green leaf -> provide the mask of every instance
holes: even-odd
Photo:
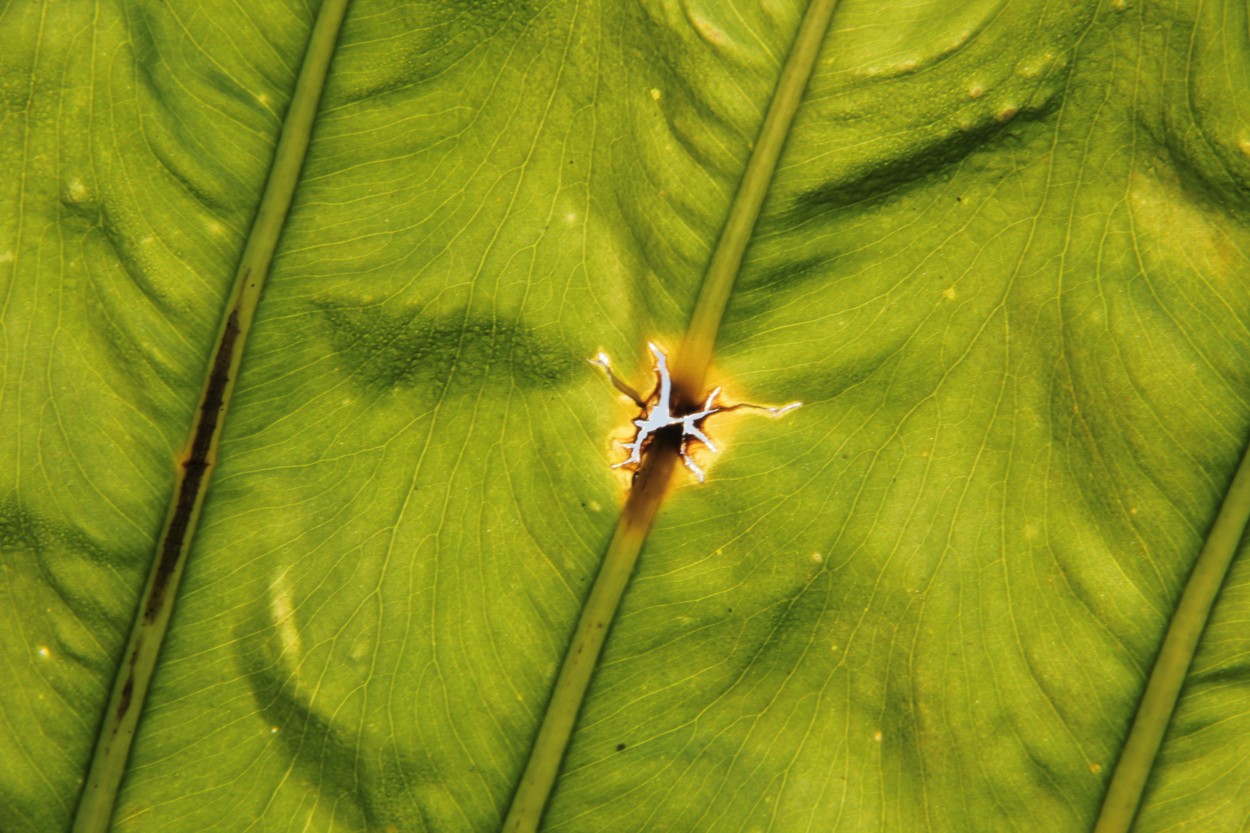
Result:
[[[734,401],[806,404],[780,421],[742,411],[710,419],[705,486],[678,471],[609,635],[545,817],[543,831],[1084,831],[1092,828],[1160,645],[1250,435],[1250,226],[1250,29],[1244,4],[890,4],[846,0],[838,7],[721,324],[710,381]],[[629,478],[610,468],[634,410],[584,361],[603,349],[635,386],[649,384],[648,338],[676,350],[802,14],[800,3],[354,2],[337,41],[307,154],[243,356],[202,515],[113,816],[112,830],[494,831],[502,824],[575,623],[617,521]],[[316,13],[305,5],[14,0],[0,8],[0,461],[0,830],[68,830],[162,527]],[[1243,831],[1250,812],[1250,762],[1243,751],[1250,683],[1250,566],[1236,560],[1193,662],[1134,830]]]

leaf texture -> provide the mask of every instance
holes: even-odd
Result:
[[[1085,831],[1091,827],[1164,631],[1250,433],[1249,41],[1244,4],[840,4],[722,325],[712,379],[737,400],[806,403],[778,423],[734,413],[708,421],[719,446],[705,486],[681,481],[664,507],[615,623],[543,825],[547,831]],[[636,384],[648,378],[646,340],[676,345],[803,9],[799,3],[354,2],[340,36],[309,153],[246,352],[211,489],[114,818],[114,831],[493,831],[501,823],[585,593],[616,521],[626,482],[608,468],[632,411],[584,361],[604,349]],[[191,422],[231,277],[262,189],[315,10],[292,3],[12,2],[0,7],[0,273],[3,277],[0,537],[0,830],[66,830]],[[1137,831],[1245,831],[1250,808],[1246,751],[1248,568],[1237,561],[1202,644],[1137,822]]]

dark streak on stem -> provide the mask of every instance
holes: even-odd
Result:
[[[214,358],[196,422],[189,452],[180,465],[183,470],[176,501],[160,546],[158,559],[144,606],[144,624],[151,627],[165,606],[170,585],[184,555],[200,493],[206,484],[206,476],[212,466],[214,439],[222,414],[232,366],[240,335],[239,310],[237,305],[227,317]],[[130,651],[126,676],[114,710],[115,720],[111,734],[117,735],[122,726],[121,719],[125,717],[134,702],[137,660],[142,651],[144,634],[141,630]],[[242,274],[245,282],[248,277],[249,269]]]
[[[170,506],[142,596],[138,604],[124,658],[115,679],[73,821],[72,833],[106,833],[111,829],[113,808],[127,770],[127,760],[172,614],[178,587],[207,491],[222,427],[249,330],[260,300],[263,284],[287,218],[306,155],[348,0],[321,0],[274,153],[269,175],[234,277],[189,442],[178,464]]]
[[[188,454],[180,464],[183,471],[175,505],[160,545],[159,556],[144,606],[144,624],[151,627],[165,606],[170,586],[186,551],[186,541],[191,532],[200,493],[206,485],[206,477],[212,465],[214,438],[221,418],[240,333],[239,310],[237,305],[227,317],[214,358],[194,429],[194,433]],[[112,734],[117,735],[122,725],[121,721],[134,703],[137,659],[142,652],[144,634],[141,630],[130,652],[126,677],[118,697]],[[242,274],[245,282],[248,277],[249,269]]]
[[[124,716],[129,709],[133,694],[134,684],[133,662],[131,662],[132,667],[123,686],[116,714],[119,719]],[[113,725],[113,734],[116,735],[121,725],[119,721]]]
[[[230,393],[231,374],[236,370],[244,339],[243,312],[237,299],[222,325],[199,408],[192,429],[192,439],[181,462],[175,483],[175,496],[140,605],[143,614],[136,616],[125,658],[106,711],[106,717],[86,779],[73,826],[74,833],[100,833],[107,828],[139,718],[171,613],[173,602],[214,461],[218,436]],[[245,284],[252,269],[245,267],[240,280]]]
[[[145,608],[145,620],[150,623],[154,621],[164,602],[170,579],[176,569],[188,535],[198,496],[212,463],[210,459],[214,437],[220,418],[229,379],[229,373],[240,331],[238,307],[229,314],[220,340],[206,388],[189,453],[181,464],[184,472],[177,499],[161,548],[151,590]]]

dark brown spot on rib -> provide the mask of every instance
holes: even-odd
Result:
[[[116,719],[113,726],[113,731],[115,734],[122,724],[122,719],[127,712],[131,704],[134,686],[134,676],[132,671],[128,676],[123,686],[117,708],[116,715]]]

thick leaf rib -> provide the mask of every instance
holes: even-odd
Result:
[[[5,473],[0,508],[0,675],[0,828],[38,833],[67,829],[169,502],[176,460],[186,443],[235,264],[266,175],[279,125],[308,33],[300,9],[275,1],[198,16],[160,2],[46,3],[17,2],[0,10],[0,177],[3,199],[0,209],[0,453]],[[283,23],[277,30],[260,26],[256,17]]]
[[[74,833],[105,833],[111,826],[114,804],[127,767],[130,750],[173,611],[186,560],[207,494],[225,419],[270,264],[297,185],[343,17],[348,0],[325,0],[320,7],[274,154],[273,165],[229,295],[186,451],[179,463],[168,516],[158,543],[145,589],[140,597],[131,632],[98,732],[95,751],[86,774],[73,825]]]
[[[1119,757],[1095,829],[1095,833],[1127,833],[1139,808],[1145,788],[1206,625],[1234,558],[1240,547],[1250,515],[1250,451],[1246,452],[1231,482],[1223,503],[1179,600],[1153,667],[1131,729]]]

